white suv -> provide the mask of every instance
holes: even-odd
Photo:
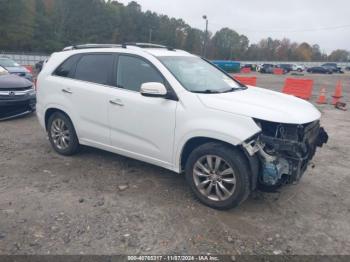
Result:
[[[122,45],[87,45],[71,47],[52,55],[39,75],[37,83],[37,112],[40,123],[47,132],[53,148],[62,155],[71,155],[77,151],[80,145],[86,145],[106,150],[160,166],[178,173],[185,172],[186,178],[191,188],[200,201],[213,208],[224,209],[236,206],[245,200],[251,192],[258,187],[271,190],[283,184],[297,182],[304,172],[317,147],[327,142],[328,136],[319,123],[320,113],[314,106],[305,101],[292,96],[255,87],[246,87],[204,59],[180,50],[176,50],[162,46],[146,44],[126,44]]]
[[[293,64],[292,66],[292,70],[295,71],[301,72],[305,71],[305,67],[306,66],[302,65]]]

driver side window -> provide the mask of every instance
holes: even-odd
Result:
[[[133,91],[139,92],[142,84],[149,82],[156,82],[164,84],[164,80],[158,71],[149,63],[142,59],[132,56],[120,55],[118,60],[117,71],[117,87]]]

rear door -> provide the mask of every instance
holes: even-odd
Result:
[[[81,127],[81,132],[80,137],[91,142],[95,142],[106,145],[110,145],[109,133],[108,114],[107,116],[108,106],[108,95],[111,88],[112,80],[112,73],[115,56],[113,53],[90,53],[83,55],[77,64],[74,77],[75,81],[73,88],[74,88],[74,93],[72,96],[76,111],[79,115]]]
[[[108,119],[107,114],[108,94],[111,87],[112,72],[115,56],[113,53],[89,53],[80,55],[80,56],[77,62],[71,80],[70,78],[67,84],[66,82],[62,91],[67,98],[71,100],[72,110],[77,120],[74,124],[78,130],[80,140],[102,144],[106,145],[110,144]]]

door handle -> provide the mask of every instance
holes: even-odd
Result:
[[[74,93],[69,89],[62,89],[62,92],[69,94],[70,94]]]
[[[119,99],[116,99],[108,101],[111,103],[109,104],[120,106],[124,106],[123,102]]]

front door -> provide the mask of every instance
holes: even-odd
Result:
[[[177,101],[170,100],[163,98],[146,97],[141,95],[140,88],[143,83],[152,82],[158,82],[166,84],[164,79],[151,63],[140,57],[128,55],[119,55],[115,74],[116,88],[110,90],[109,105],[109,110],[108,110],[111,134],[111,140],[112,146],[120,150],[124,154],[142,160],[164,166],[169,166],[171,165],[175,127],[175,118]]]

